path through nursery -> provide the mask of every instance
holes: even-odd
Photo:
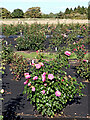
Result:
[[[2,95],[3,98],[2,103],[2,109],[4,120],[22,120],[27,119],[32,120],[51,119],[55,120],[72,119],[72,120],[85,119],[85,120],[90,118],[89,111],[89,100],[90,96],[89,91],[90,91],[89,70],[90,55],[89,46],[90,45],[89,40],[90,34],[89,36],[90,30],[89,32],[88,24],[71,24],[65,25],[67,24],[49,25],[48,24],[44,25],[35,23],[31,25],[25,24],[10,25],[2,24],[2,33],[0,37],[2,40],[2,49],[1,53],[2,61],[1,68],[2,66],[2,89],[5,91]]]

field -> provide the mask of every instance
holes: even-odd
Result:
[[[2,96],[4,100],[3,101],[3,115],[5,120],[15,119],[30,118],[30,120],[33,118],[36,120],[39,119],[48,119],[52,118],[52,120],[56,119],[62,119],[66,118],[73,119],[83,118],[87,119],[90,118],[88,106],[89,95],[90,83],[89,77],[90,71],[89,67],[90,65],[90,52],[88,48],[90,47],[89,37],[88,20],[59,20],[47,19],[49,20],[41,19],[43,20],[33,19],[30,20],[28,19],[20,20],[3,20],[2,29],[2,33],[1,37],[2,47],[1,55],[2,61],[2,87],[4,91]],[[29,24],[22,24],[26,22]],[[70,22],[71,24],[66,24]],[[77,23],[73,25],[72,23]]]
[[[78,20],[72,19],[45,19],[41,18],[41,19],[34,18],[30,19],[32,18],[26,18],[24,19],[2,19],[0,20],[0,24],[17,24],[22,22],[24,24],[25,23],[32,24],[38,22],[36,23],[44,24],[48,24],[46,23],[51,24],[59,24],[57,23],[64,24],[71,24],[75,23],[76,25],[76,23],[85,24],[87,23],[88,25],[89,21],[88,19],[84,20],[79,19],[81,20],[77,19]]]

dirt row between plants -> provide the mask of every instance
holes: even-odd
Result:
[[[64,24],[70,24],[74,23],[74,24],[78,23],[82,24],[86,24],[90,23],[90,20],[87,19],[83,20],[77,19],[79,20],[71,19],[52,19],[54,20],[50,19],[44,19],[36,20],[38,19],[30,20],[23,20],[17,19],[19,20],[4,20],[0,21],[0,24],[16,24],[20,23],[25,24],[25,23],[30,24],[36,23],[40,24],[38,23],[43,24],[48,24],[46,23],[51,24],[59,24],[57,23]]]

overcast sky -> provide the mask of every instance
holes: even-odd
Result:
[[[23,10],[24,13],[28,8],[35,7],[39,7],[41,8],[41,12],[44,13],[49,14],[47,13],[54,12],[52,13],[57,13],[61,11],[64,12],[67,7],[70,8],[74,8],[78,6],[78,5],[86,7],[88,7],[88,1],[90,0],[0,0],[0,7],[3,7],[7,9],[12,12],[13,10],[18,8]]]

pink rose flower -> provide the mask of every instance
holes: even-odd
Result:
[[[65,79],[62,79],[62,83],[64,80]]]
[[[38,53],[38,50],[35,52]]]
[[[32,87],[32,91],[35,91],[35,87]]]
[[[38,79],[38,76],[34,76],[36,77],[33,77],[33,81],[34,80]]]
[[[32,76],[29,75],[26,75],[25,78],[28,79]]]
[[[46,71],[45,73],[44,71],[43,76],[46,75]]]
[[[31,86],[31,83],[28,83],[28,86]]]
[[[84,47],[84,45],[81,46]]]
[[[41,93],[44,94],[45,94],[45,90],[42,90]]]
[[[51,81],[54,77],[53,74],[49,74],[48,77]]]
[[[61,92],[60,91],[56,91],[55,94],[57,96],[61,96]]]
[[[28,82],[28,81],[27,79],[24,83],[25,86]]]
[[[34,65],[34,63],[31,64]]]
[[[37,69],[41,68],[41,65],[39,64],[34,65],[36,66],[36,70]]]
[[[87,62],[88,64],[88,60],[85,60],[84,58],[83,62]]]
[[[29,73],[24,73],[24,76],[29,75]]]
[[[44,83],[44,86],[47,86],[47,83]]]
[[[76,49],[73,49],[74,52]]]
[[[45,66],[44,65],[41,61],[41,64],[40,62],[41,66]]]
[[[42,75],[42,81],[45,82],[46,80],[46,79],[45,75]]]
[[[70,56],[71,54],[71,52],[67,51],[65,51],[65,55]]]

